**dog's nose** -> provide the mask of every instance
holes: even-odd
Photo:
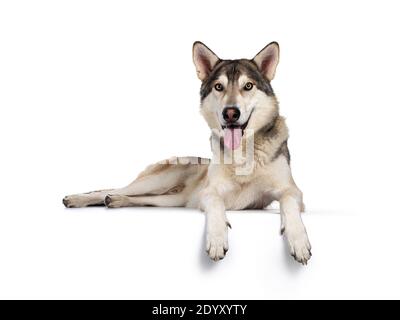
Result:
[[[237,121],[240,117],[240,110],[236,107],[227,107],[225,108],[224,108],[222,113],[223,117],[224,120],[228,122],[233,122]]]

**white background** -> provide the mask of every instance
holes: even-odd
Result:
[[[399,125],[400,23],[396,1],[201,1],[1,1],[0,6],[0,124],[1,155],[0,178],[0,298],[187,298],[257,298],[399,298],[400,239],[399,184]],[[280,219],[276,210],[227,213],[233,227],[230,233],[230,250],[225,260],[217,263],[209,261],[204,251],[204,215],[187,209],[132,208],[116,209],[94,208],[67,210],[61,203],[63,195],[128,184],[147,164],[175,155],[210,156],[207,126],[199,114],[199,82],[192,64],[191,47],[195,40],[202,40],[222,58],[250,58],[270,41],[277,40],[281,47],[281,60],[273,86],[281,103],[281,112],[287,119],[291,134],[289,142],[294,177],[304,193],[307,210],[304,219],[313,247],[313,257],[306,268],[292,261],[279,234]]]

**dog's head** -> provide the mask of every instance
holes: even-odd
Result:
[[[270,125],[277,116],[278,112],[278,106],[270,82],[274,77],[279,58],[279,48],[278,43],[272,42],[263,49],[251,60],[246,59],[232,60],[222,60],[206,46],[200,42],[195,42],[193,46],[193,60],[196,67],[197,75],[202,82],[200,93],[201,97],[201,112],[211,129],[224,130],[224,142],[227,147],[233,150],[239,146],[245,130],[250,128],[255,133]]]

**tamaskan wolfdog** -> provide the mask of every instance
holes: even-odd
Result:
[[[216,261],[224,258],[228,249],[228,229],[230,227],[225,210],[264,209],[273,201],[280,201],[281,231],[287,241],[290,253],[298,262],[306,265],[311,256],[311,247],[306,230],[301,218],[304,207],[302,193],[294,182],[291,171],[288,144],[288,130],[284,119],[279,114],[279,105],[271,85],[279,59],[279,44],[274,41],[265,47],[252,59],[223,60],[201,42],[195,42],[193,46],[193,60],[198,77],[201,81],[200,98],[200,110],[211,131],[211,139],[212,159],[196,157],[174,157],[149,166],[131,183],[123,188],[102,190],[66,196],[63,200],[64,205],[69,208],[102,205],[113,208],[136,206],[184,207],[201,209],[206,215],[206,251],[210,258]]]

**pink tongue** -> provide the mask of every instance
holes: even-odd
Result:
[[[242,129],[238,128],[231,129],[227,128],[225,129],[224,130],[224,143],[229,149],[233,150],[239,147],[242,136]]]

